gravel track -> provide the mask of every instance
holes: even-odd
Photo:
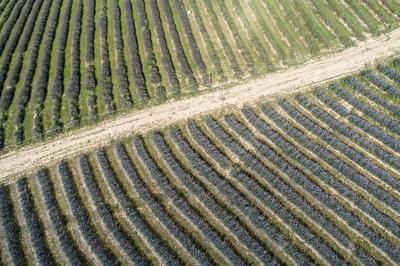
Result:
[[[332,55],[313,60],[306,64],[270,74],[260,78],[227,89],[214,91],[189,98],[170,102],[146,109],[127,113],[102,122],[60,135],[53,139],[43,142],[22,147],[0,156],[0,182],[8,182],[21,175],[36,170],[45,165],[55,164],[62,159],[76,155],[86,151],[89,151],[135,133],[145,133],[151,130],[165,126],[193,117],[221,109],[230,106],[239,107],[245,104],[257,102],[265,98],[278,93],[306,87],[337,78],[359,70],[367,64],[372,64],[378,59],[384,58],[399,52],[400,46],[400,29],[396,29],[388,34],[361,42],[357,46]]]

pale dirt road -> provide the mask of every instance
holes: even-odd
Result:
[[[377,59],[387,57],[400,51],[400,28],[376,39],[369,39],[355,47],[330,56],[321,58],[310,63],[283,71],[267,75],[261,78],[228,89],[207,93],[190,98],[167,103],[144,110],[127,113],[111,120],[107,120],[95,125],[82,128],[76,131],[61,135],[52,140],[42,143],[27,146],[0,156],[0,182],[6,182],[20,175],[24,175],[46,165],[54,164],[64,158],[70,157],[86,151],[91,150],[135,133],[145,133],[150,130],[171,124],[185,119],[217,110],[229,105],[240,106],[244,104],[257,102],[270,95],[312,85],[336,78],[356,71],[368,64],[373,63]]]

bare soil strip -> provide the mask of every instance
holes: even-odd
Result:
[[[355,72],[378,59],[390,56],[400,51],[400,28],[375,39],[370,39],[360,43],[356,46],[336,54],[318,59],[303,65],[268,75],[228,89],[206,93],[186,99],[170,102],[143,110],[130,112],[113,119],[104,121],[96,125],[85,127],[78,130],[61,135],[49,141],[23,147],[0,156],[0,182],[7,182],[21,175],[35,170],[45,165],[51,165],[63,159],[94,149],[135,133],[145,133],[151,130],[165,126],[193,117],[231,106],[239,107],[245,104],[257,102],[279,92],[287,92],[295,89],[302,88],[324,82]]]

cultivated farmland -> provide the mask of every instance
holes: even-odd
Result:
[[[94,122],[119,112],[164,102],[169,99],[192,95],[214,87],[223,87],[235,82],[301,63],[318,56],[352,46],[358,42],[394,29],[398,26],[399,4],[397,0],[380,1],[376,0],[360,1],[347,0],[267,1],[260,0],[242,1],[237,0],[219,1],[202,0],[198,1],[178,0],[122,0],[116,1],[96,0],[29,0],[23,1],[0,1],[0,148],[9,147],[41,139],[65,130]]]
[[[400,265],[400,0],[22,0],[0,0],[0,265]]]
[[[76,264],[207,264],[312,264],[395,265],[400,263],[400,119],[400,59],[396,59],[318,87],[275,97],[257,104],[220,111],[142,135],[135,135],[114,144],[68,159],[21,177],[0,187],[0,251],[3,263]]]

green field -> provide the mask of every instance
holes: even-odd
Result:
[[[96,0],[30,0],[22,1],[10,0],[0,2],[0,147],[11,148],[22,143],[32,142],[68,129],[95,122],[120,112],[165,102],[169,99],[192,95],[214,87],[222,87],[243,80],[305,62],[310,59],[355,45],[359,41],[384,33],[398,27],[400,6],[397,0],[384,1],[372,0],[365,1],[313,0],[298,1],[256,0],[199,1],[177,0],[122,0],[116,1]]]
[[[400,261],[399,251],[400,189],[400,59],[394,59],[389,62],[328,84],[272,98],[261,103],[239,109],[231,108],[139,136],[135,135],[113,145],[71,158],[18,179],[10,184],[0,186],[0,253],[3,264],[92,264],[241,265],[245,264],[324,265],[398,265]]]
[[[400,0],[54,0],[0,0],[0,174],[0,265],[400,265],[400,56],[394,50],[392,58],[381,58],[350,74],[354,62],[361,66],[360,58],[351,62],[351,53],[318,61],[320,57],[356,46],[361,42],[381,36],[377,41],[391,41],[388,47],[374,40],[368,53],[363,45],[356,51],[368,59],[371,51],[381,55],[397,45],[389,33],[400,26]],[[136,118],[122,116],[119,124],[111,120],[107,129],[95,124],[133,110],[138,110],[196,95],[243,84],[255,78],[278,70],[296,82],[307,71],[314,74],[308,84],[316,84],[328,72],[321,62],[336,67],[329,77],[334,78],[312,87],[283,92],[282,79],[270,76],[279,92],[250,104],[234,106],[223,97],[200,98],[205,102],[217,103],[198,116],[186,108],[176,109],[167,104],[158,117],[166,120],[163,128],[149,119],[139,125]],[[69,145],[56,145],[50,138],[71,130]],[[163,115],[166,108],[176,117],[184,111],[190,117],[174,124]],[[126,120],[137,126],[152,122],[152,130],[132,131]],[[289,67],[311,62],[313,58],[316,62],[296,72],[283,72]],[[155,118],[152,108],[135,114]],[[347,76],[334,75],[344,63]],[[71,131],[92,123],[90,130]],[[242,99],[235,86],[230,95]],[[20,145],[50,140],[37,146]],[[123,126],[130,136],[120,133]],[[95,139],[96,131],[104,135]],[[308,71],[320,67],[320,72]]]

